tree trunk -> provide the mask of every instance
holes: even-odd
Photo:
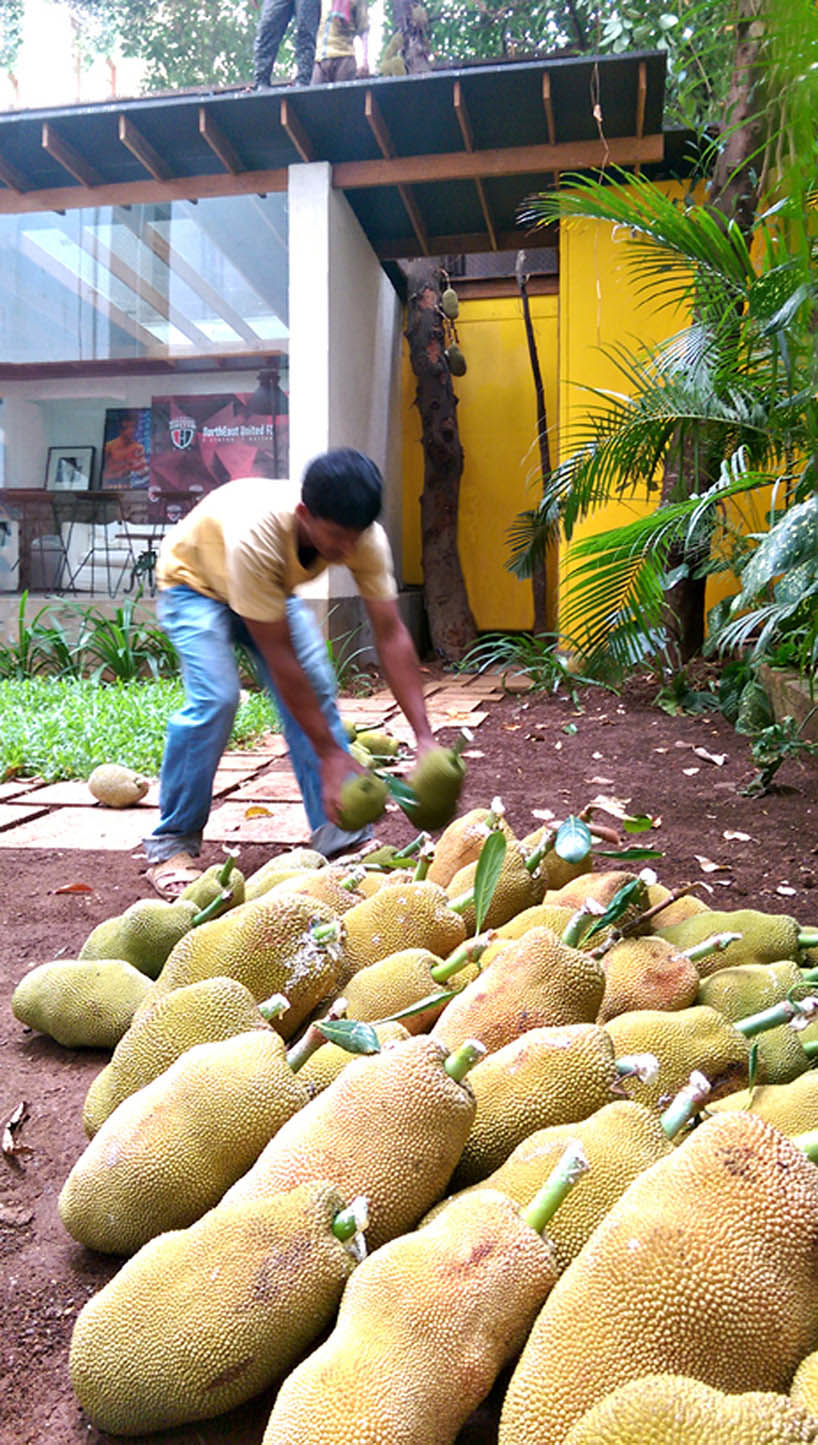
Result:
[[[421,419],[424,456],[424,485],[421,500],[422,550],[424,597],[433,647],[438,656],[449,662],[458,661],[476,636],[476,627],[469,603],[457,546],[458,497],[464,459],[456,418],[457,403],[445,354],[438,276],[434,263],[427,260],[413,262],[410,268],[407,331],[412,368],[417,379],[416,400]]]
[[[428,51],[428,30],[429,20],[426,8],[419,0],[394,0],[392,5],[395,27],[403,36],[402,54],[407,73],[421,73],[432,69]]]
[[[752,231],[759,199],[758,188],[761,166],[759,153],[766,125],[758,92],[761,75],[761,49],[764,33],[762,18],[767,0],[737,0],[736,50],[725,114],[725,130],[708,191],[709,205],[727,221],[735,219],[748,241]],[[688,575],[667,592],[668,611],[667,628],[683,663],[699,653],[704,642],[706,579]],[[696,467],[691,447],[680,435],[676,438],[663,476],[662,503],[710,486],[716,475],[706,475],[703,467]],[[670,550],[669,569],[685,562],[693,573],[703,554],[687,554],[681,544]]]
[[[547,429],[547,419],[545,395],[527,288],[527,277],[523,271],[525,253],[521,251],[517,254],[516,277],[521,297],[528,350],[535,388],[538,438],[542,483],[543,489],[551,475],[550,453]],[[544,555],[534,560],[531,579],[534,613],[533,629],[535,636],[546,632],[548,626],[546,564]]]

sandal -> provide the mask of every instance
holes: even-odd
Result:
[[[200,877],[203,871],[198,865],[198,861],[187,852],[180,852],[167,859],[152,864],[147,870],[145,876],[147,881],[158,895],[167,901],[176,901],[186,887]]]

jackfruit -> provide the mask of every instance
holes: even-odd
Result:
[[[678,1010],[692,1006],[697,1001],[700,979],[696,965],[665,939],[654,936],[646,936],[635,939],[625,939],[613,946],[604,956],[605,990],[597,1020],[601,1025],[620,1014],[642,1009]]]
[[[348,746],[349,755],[363,768],[368,769],[372,768],[374,764],[374,760],[371,753],[355,739]]]
[[[122,913],[104,921],[94,928],[80,949],[79,959],[124,959],[152,979],[156,979],[176,943],[192,929],[194,919],[200,910],[191,900],[178,900],[172,903],[149,899],[139,899]]]
[[[350,1063],[355,1056],[340,1045],[326,1042],[312,1054],[298,1070],[301,1081],[307,1086],[312,1097],[326,1089]],[[375,1025],[375,1032],[381,1049],[410,1037],[409,1032],[400,1022],[389,1021]]]
[[[373,1249],[412,1226],[444,1191],[462,1149],[475,1115],[475,1100],[467,1079],[460,1083],[446,1071],[447,1052],[428,1037],[412,1037],[377,1054],[355,1058],[330,1085],[276,1133],[253,1166],[225,1195],[224,1203],[230,1204],[288,1189],[308,1179],[330,1177],[347,1196],[365,1195],[369,1205],[368,1245]]]
[[[525,909],[494,930],[494,939],[487,949],[481,961],[484,968],[511,942],[523,937],[526,932],[535,927],[547,927],[561,937],[574,916],[574,910],[541,903]]]
[[[708,1106],[718,1113],[737,1110],[748,1111],[790,1137],[818,1129],[818,1071],[811,1070],[785,1084],[765,1084],[754,1088],[751,1092],[745,1089],[728,1095]]]
[[[467,364],[466,359],[461,349],[455,342],[445,349],[445,355],[450,371],[453,376],[460,377],[466,374],[467,368]]]
[[[363,730],[356,736],[356,741],[360,744],[371,754],[377,757],[395,757],[399,750],[398,740],[388,733],[375,730]]]
[[[341,723],[347,738],[350,742],[355,740],[358,732],[358,725],[350,719],[341,718]]]
[[[478,861],[483,846],[490,832],[499,830],[503,833],[509,846],[519,846],[518,841],[504,817],[500,800],[496,799],[491,809],[480,808],[471,810],[449,823],[435,845],[434,856],[427,875],[428,880],[446,888],[458,871],[470,863]]]
[[[353,1258],[332,1230],[333,1218],[344,1206],[339,1193],[326,1182],[309,1182],[283,1195],[211,1212],[189,1228],[166,1233],[144,1246],[81,1311],[74,1326],[69,1359],[70,1380],[84,1410],[97,1429],[119,1435],[151,1434],[228,1411],[284,1376],[331,1320],[345,1282],[353,1268]]]
[[[747,1083],[750,1054],[750,1043],[723,1015],[714,1009],[697,1005],[671,1012],[651,1009],[633,1011],[616,1016],[604,1025],[618,1054],[652,1053],[659,1060],[659,1068],[654,1077],[643,1084],[638,1096],[641,1103],[660,1108],[681,1089],[694,1069],[701,1070],[710,1083],[714,1100]]]
[[[417,828],[434,831],[446,825],[454,815],[466,772],[465,763],[454,749],[437,747],[426,752],[407,775],[406,782],[414,794],[415,802],[401,804],[408,818]]]
[[[555,933],[545,928],[534,928],[504,950],[446,1006],[430,1034],[450,1051],[470,1037],[478,1037],[490,1054],[531,1029],[595,1021],[605,989],[605,975],[601,963],[590,955],[563,945]]]
[[[799,1363],[814,1344],[818,1322],[818,1170],[793,1143],[749,1113],[735,1112],[708,1119],[666,1157],[660,1159],[633,1181],[556,1284],[537,1319],[510,1382],[500,1421],[499,1445],[562,1445],[574,1421],[617,1387],[652,1372],[689,1375],[726,1392],[785,1391]]]
[[[229,897],[225,898],[220,913],[245,902],[245,881],[242,872],[236,867],[233,856],[229,854],[224,862],[210,867],[182,891],[180,897],[194,902],[200,910],[207,909],[227,891]],[[215,917],[216,913],[209,915]]]
[[[767,964],[782,960],[798,961],[801,941],[809,937],[789,915],[769,915],[754,909],[741,909],[732,911],[711,910],[690,916],[679,923],[656,930],[681,949],[686,949],[715,932],[730,931],[741,935],[721,955],[703,961],[699,971],[702,977],[725,967],[752,963]]]
[[[763,1392],[725,1393],[689,1376],[662,1374],[645,1376],[619,1387],[590,1409],[573,1426],[566,1437],[566,1445],[631,1445],[637,1441],[649,1445],[687,1445],[700,1441],[712,1445],[791,1445],[801,1442],[818,1442],[818,1419],[780,1394]]]
[[[536,860],[530,868],[531,858],[524,857],[520,844],[515,844],[506,848],[499,877],[483,925],[490,928],[497,928],[519,913],[542,902],[544,886],[537,870],[536,855],[530,855]],[[446,891],[451,902],[462,914],[468,934],[473,932],[475,924],[473,892],[478,862],[472,862],[458,871],[447,885]]]
[[[412,882],[400,886],[383,888],[344,914],[343,960],[337,988],[345,990],[348,982],[359,970],[396,952],[411,942],[412,946],[425,949],[444,958],[465,939],[466,930],[462,917],[450,908],[446,893],[436,885],[426,882]]]
[[[225,1039],[250,1030],[269,1030],[268,1025],[250,991],[235,979],[216,976],[175,990],[165,995],[125,1033],[117,1045],[109,1062],[91,1083],[83,1107],[83,1128],[90,1139],[120,1103],[159,1075],[193,1045]]]
[[[493,1191],[484,1190],[452,1204],[432,1225],[383,1245],[356,1269],[343,1295],[335,1328],[330,1337],[287,1378],[278,1395],[261,1445],[344,1445],[366,1441],[370,1445],[443,1445],[454,1441],[462,1425],[487,1393],[503,1365],[519,1350],[532,1320],[554,1283],[556,1272],[550,1243],[532,1228],[508,1199]]]
[[[283,893],[303,894],[327,904],[337,915],[342,915],[363,899],[358,887],[359,875],[351,873],[348,867],[330,866],[322,869],[304,870],[274,885],[267,892],[267,896],[274,896]]]
[[[88,779],[88,787],[94,797],[106,806],[114,808],[124,808],[138,803],[149,792],[150,780],[128,768],[117,764],[103,764],[94,769]]]
[[[65,959],[40,965],[30,970],[16,986],[11,999],[12,1012],[20,1022],[50,1036],[65,1047],[114,1048],[128,1028],[135,1012],[151,985],[147,976],[122,959],[74,960]]]
[[[733,1022],[759,1012],[786,999],[791,989],[802,982],[802,975],[796,964],[787,960],[768,965],[744,964],[723,969],[701,980],[697,1001],[716,1009]],[[765,1084],[784,1084],[807,1070],[809,1061],[801,1045],[800,1036],[788,1023],[758,1035],[758,1055]]]
[[[793,1402],[813,1414],[818,1414],[818,1351],[813,1351],[805,1357],[797,1369],[791,1386],[790,1395]],[[818,1429],[815,1435],[807,1438],[818,1440]]]
[[[485,948],[487,935],[468,940],[444,960],[426,949],[406,949],[390,955],[356,973],[347,983],[344,990],[349,1018],[370,1021],[387,1017],[432,996],[463,987],[478,975],[480,968],[479,960]],[[410,1034],[428,1033],[446,1004],[442,1003],[401,1020]]]
[[[192,931],[178,942],[140,1011],[153,1008],[159,999],[176,988],[216,975],[235,977],[246,986],[259,1002],[277,992],[288,998],[289,1009],[273,1023],[285,1039],[291,1037],[318,1002],[332,992],[340,965],[340,953],[334,944],[321,942],[321,926],[333,923],[342,928],[333,910],[310,896],[288,893],[266,894]]]
[[[347,831],[356,831],[382,816],[389,796],[387,787],[382,779],[371,774],[355,774],[346,780],[341,787],[339,802],[339,814],[340,826]]]
[[[327,859],[315,850],[307,848],[297,848],[278,855],[270,859],[245,880],[245,902],[251,902],[277,883],[302,871],[319,869],[327,866]]]
[[[619,1084],[612,1042],[604,1030],[592,1024],[578,1024],[561,1027],[532,1029],[479,1062],[469,1075],[476,1103],[476,1116],[453,1177],[452,1187],[457,1190],[483,1179],[499,1167],[523,1139],[542,1127],[581,1120],[611,1101],[612,1090]]]
[[[709,906],[693,894],[685,894],[669,903],[651,921],[652,928],[656,931],[680,922],[693,915],[710,911]],[[649,904],[651,907],[661,899],[656,895],[660,885],[648,885]],[[672,897],[670,890],[661,889],[662,893]]]
[[[637,884],[633,897],[617,922],[618,927],[632,922],[645,911],[649,905],[647,885],[633,873],[622,871],[608,871],[595,874],[585,874],[555,890],[548,890],[543,900],[546,904],[580,910],[589,898],[606,909],[619,890],[627,884]],[[642,931],[649,932],[651,926],[647,923]],[[600,941],[598,936],[594,945]],[[681,948],[685,945],[677,944]]]
[[[403,76],[407,74],[406,65],[401,55],[395,55],[388,58],[384,57],[381,63],[380,70],[381,74],[387,76]]]
[[[59,1213],[68,1232],[83,1245],[107,1253],[130,1254],[157,1234],[189,1225],[219,1201],[225,1190],[251,1166],[278,1128],[308,1101],[308,1090],[288,1066],[280,1037],[271,1030],[246,1032],[227,1039],[191,1047],[164,1072],[122,1102],[104,1122],[71,1171],[58,1198]]]
[[[386,887],[408,884],[414,882],[414,869],[394,869],[387,872],[370,871],[366,869],[364,876],[356,886],[356,892],[366,898]]]
[[[456,291],[450,285],[443,290],[441,297],[441,307],[446,317],[450,319],[456,319],[459,313],[459,299]]]

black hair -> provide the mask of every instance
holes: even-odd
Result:
[[[335,448],[317,457],[310,462],[304,474],[301,491],[301,501],[314,516],[354,530],[363,531],[377,519],[381,509],[383,484],[381,474],[377,466],[369,457],[352,448]]]

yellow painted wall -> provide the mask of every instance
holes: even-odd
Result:
[[[517,514],[535,503],[539,494],[539,452],[536,436],[536,402],[520,300],[516,297],[462,301],[457,326],[468,367],[465,377],[455,379],[459,430],[465,456],[459,507],[459,548],[471,605],[479,628],[511,630],[531,627],[533,616],[530,583],[518,581],[504,566],[509,551],[505,533]],[[406,582],[422,582],[419,498],[424,477],[420,419],[414,403],[415,383],[405,348],[403,371],[403,439],[404,455],[403,574]],[[532,296],[531,308],[546,393],[552,453],[555,460],[558,362],[558,296]]]

